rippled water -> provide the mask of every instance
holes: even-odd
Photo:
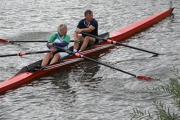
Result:
[[[17,89],[10,91],[6,94],[0,96],[0,119],[5,120],[65,120],[128,120],[131,118],[130,113],[132,109],[137,107],[146,110],[152,110],[152,100],[160,100],[173,108],[171,95],[164,93],[152,93],[144,88],[148,87],[152,88],[162,83],[155,81],[149,82],[136,80],[137,79],[125,74],[91,62],[86,61],[73,66],[69,69],[61,71],[53,75],[49,75],[38,79]],[[94,12],[94,16],[99,22],[99,33],[110,32],[121,28],[153,14],[167,9],[169,3],[165,0],[128,0],[114,0],[110,1],[98,0],[73,0],[69,1],[61,0],[12,0],[1,0],[0,10],[0,38],[12,40],[47,40],[50,34],[54,32],[59,24],[64,22],[68,24],[69,32],[73,40],[72,35],[77,23],[83,16],[83,12],[90,7]],[[180,49],[180,14],[178,6],[180,6],[180,1],[175,1],[173,5],[175,6],[174,14],[148,29],[128,39],[128,45],[131,45],[165,54],[157,57],[151,57],[151,54],[146,53],[119,46],[101,55],[97,59],[115,66],[123,70],[139,75],[147,75],[162,79],[165,83],[169,77],[173,77],[174,73],[170,71],[175,67],[180,68],[180,57],[179,53]],[[38,55],[30,55],[23,58],[15,57],[0,58],[0,81],[3,81],[16,73],[23,66],[42,58],[44,54]],[[45,43],[24,43],[22,44],[0,44],[1,54],[6,54],[17,53],[21,51],[36,51],[46,49]]]

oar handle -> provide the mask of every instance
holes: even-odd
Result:
[[[83,34],[97,39],[100,40],[102,39],[103,41],[103,38],[90,34],[86,33],[81,33]]]

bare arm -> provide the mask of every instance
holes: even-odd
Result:
[[[88,33],[94,30],[95,28],[91,25],[90,24],[89,28],[84,28],[82,29],[76,28],[76,32],[79,33],[85,32]]]
[[[88,33],[94,30],[95,29],[94,26],[90,25],[89,28],[86,28],[82,29],[82,32],[87,32]]]
[[[77,27],[76,30],[74,33],[74,41],[77,42],[78,42],[78,36]]]

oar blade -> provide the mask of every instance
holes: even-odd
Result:
[[[137,79],[142,80],[147,80],[145,81],[153,80],[153,78],[148,76],[136,76]]]
[[[8,43],[9,41],[8,40],[0,39],[0,42],[4,43]]]
[[[99,39],[106,40],[110,39],[109,38],[109,32],[105,32],[107,33],[104,33],[100,35],[98,35]]]

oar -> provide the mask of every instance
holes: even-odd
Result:
[[[150,53],[155,54],[155,56],[160,55],[160,53],[158,53],[147,50],[135,47],[123,44],[119,42],[108,39],[105,39],[102,37],[97,36],[86,33],[82,33],[82,34],[86,34],[85,35],[93,37],[97,39],[109,42],[109,43],[121,45],[127,47],[138,50]]]
[[[25,43],[23,42],[48,42],[46,41],[11,41],[3,39],[0,39],[0,42],[3,43],[10,43],[21,42]],[[70,40],[70,42],[74,42],[74,40]]]
[[[13,56],[22,56],[32,54],[37,54],[50,52],[50,50],[44,50],[46,51],[41,51],[27,52],[20,52],[16,54],[10,54],[4,55],[0,55],[0,57],[4,57]]]
[[[144,80],[152,80],[153,78],[146,76],[138,76],[129,72],[122,70],[118,68],[116,68],[105,63],[97,61],[97,60],[90,58],[79,53],[75,53],[69,50],[66,50],[59,47],[55,46],[56,48],[63,51],[63,50],[68,53],[72,55],[74,55],[78,57],[83,58],[96,63],[99,64],[103,65],[112,69],[125,73],[137,78],[137,79]]]

